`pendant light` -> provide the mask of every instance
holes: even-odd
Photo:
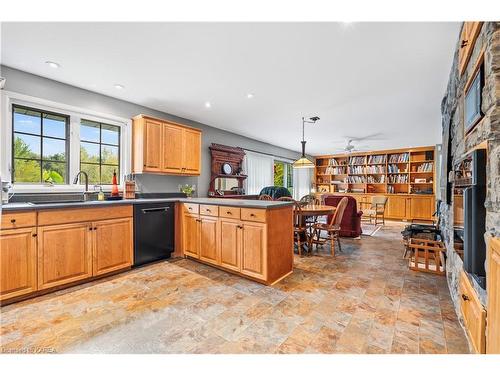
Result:
[[[302,156],[293,163],[293,168],[302,169],[310,168],[314,168],[315,166],[313,162],[308,159],[305,155],[305,148],[306,142],[304,138],[304,131],[305,123],[311,123],[313,124],[320,119],[319,117],[315,116],[306,121],[304,117],[302,117],[303,127],[302,142],[301,140],[302,148]]]

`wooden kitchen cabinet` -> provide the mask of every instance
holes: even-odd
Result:
[[[413,219],[428,220],[432,220],[434,211],[434,196],[411,196],[410,201],[409,218]]]
[[[242,226],[240,221],[221,218],[220,223],[220,264],[224,267],[236,271],[240,271],[241,264],[240,259],[241,255],[241,232]]]
[[[262,224],[243,222],[242,229],[241,264],[241,273],[252,277],[265,280],[266,278],[266,224]]]
[[[163,144],[163,150],[168,150],[168,152],[162,152],[163,161],[162,166],[162,172],[180,174],[183,170],[183,144],[184,130],[179,127],[164,123],[163,126],[162,140]]]
[[[36,227],[7,230],[0,231],[0,301],[20,296],[31,293],[37,290],[37,281],[36,272],[37,268],[36,261]]]
[[[124,218],[122,219],[116,219],[99,221],[92,224],[93,232],[93,276],[101,275],[122,269],[131,267],[133,263],[133,225],[132,218]]]
[[[465,272],[463,270],[460,275],[459,287],[460,299],[460,308],[464,323],[464,327],[469,338],[476,353],[485,353],[486,343],[485,333],[486,319],[486,312],[482,306]]]
[[[183,166],[184,168],[183,173],[193,175],[199,175],[201,170],[200,166],[201,160],[201,135],[200,131],[191,129],[184,128],[183,131],[183,148],[182,152],[183,158]]]
[[[144,165],[143,171],[150,172],[162,172],[162,123],[154,120],[146,119],[144,127]]]
[[[408,198],[405,196],[389,196],[388,198],[386,210],[386,217],[391,218],[398,219],[402,220],[408,218],[407,203]]]
[[[75,223],[73,224],[67,224],[48,226],[43,226],[38,228],[38,289],[45,289],[92,277],[92,228],[91,223]]]
[[[134,173],[151,173],[181,175],[199,175],[201,171],[201,130],[168,121],[147,116],[140,115],[133,118],[133,127],[132,168]]]
[[[196,258],[200,257],[199,251],[200,245],[200,230],[199,223],[201,219],[196,215],[189,214],[185,214],[184,216],[182,229],[183,233],[183,250],[185,254]]]
[[[500,354],[500,238],[496,237],[497,238],[491,238],[488,245],[488,258],[487,262],[488,266],[487,279],[488,296],[487,297],[487,323],[486,346],[486,353],[491,354]]]
[[[199,247],[200,245],[199,254],[199,258],[204,261],[215,264],[220,264],[219,238],[220,240],[219,231],[219,222],[217,217],[205,216],[200,216],[199,224],[200,228],[199,232],[200,236]]]

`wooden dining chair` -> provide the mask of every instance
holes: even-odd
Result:
[[[270,195],[264,194],[260,195],[259,194],[258,200],[272,201],[273,199]]]
[[[346,207],[348,202],[348,198],[344,196],[340,201],[336,208],[334,213],[330,221],[326,223],[317,223],[313,225],[313,243],[316,243],[318,245],[322,245],[328,241],[330,241],[330,247],[331,255],[334,256],[335,254],[335,240],[338,243],[339,251],[343,251],[341,249],[340,237],[339,234],[340,230],[340,226],[343,216]],[[321,233],[326,231],[326,237],[321,237]]]
[[[294,214],[293,218],[294,234],[294,243],[297,243],[297,247],[299,256],[302,256],[302,245],[307,242],[307,229],[304,223],[301,206],[300,202],[297,201],[290,197],[282,197],[277,200],[280,201],[288,201],[294,203]]]

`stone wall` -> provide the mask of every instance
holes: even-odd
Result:
[[[442,102],[442,116],[443,132],[450,123],[450,149],[453,165],[467,152],[484,141],[488,141],[487,188],[487,194],[485,205],[487,211],[485,241],[491,236],[500,236],[500,22],[485,22],[482,27],[466,70],[461,77],[458,70],[458,52],[460,39],[458,34],[455,55],[446,92]],[[463,100],[465,84],[473,73],[474,65],[484,48],[484,68],[485,84],[482,97],[482,111],[485,115],[482,121],[466,136],[464,135],[463,110]],[[440,225],[444,235],[447,249],[447,275],[449,288],[459,316],[461,315],[458,306],[458,277],[462,267],[462,261],[453,248],[453,208],[444,202],[441,205]],[[474,286],[482,303],[486,305],[486,293],[478,285]]]

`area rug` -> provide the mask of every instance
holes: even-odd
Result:
[[[362,223],[361,228],[362,226],[362,235],[367,236],[375,236],[377,233],[382,227],[382,225],[377,225],[369,223]]]

